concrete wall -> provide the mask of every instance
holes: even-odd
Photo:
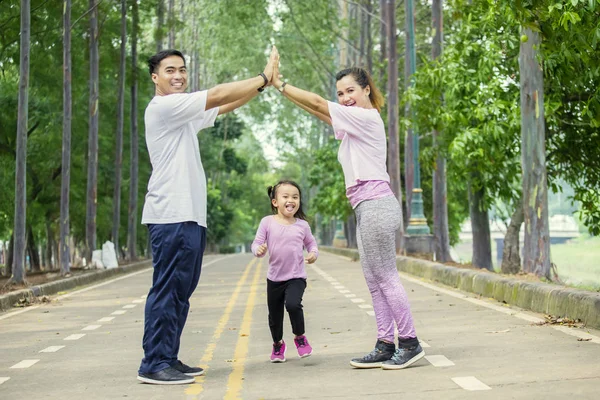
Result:
[[[465,269],[443,265],[438,263],[407,257],[397,256],[397,270],[420,277],[465,291],[474,293],[532,311],[580,320],[589,327],[600,329],[600,293],[585,291],[558,285],[535,282],[529,282],[480,270]],[[320,246],[321,250],[358,260],[358,251],[354,249],[343,249]]]

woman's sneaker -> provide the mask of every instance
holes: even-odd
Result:
[[[361,358],[355,358],[350,361],[350,365],[356,368],[360,368],[364,369],[369,368],[377,368],[381,367],[383,362],[391,359],[394,354],[395,349],[395,345],[392,343],[387,343],[381,340],[377,340],[375,347],[370,353]]]
[[[311,355],[312,353],[312,348],[308,342],[307,337],[303,335],[295,338],[294,341],[297,348],[298,354],[301,358],[307,357]]]
[[[382,363],[382,368],[386,370],[401,369],[405,368],[411,365],[425,356],[425,353],[420,344],[416,346],[411,348],[398,348],[391,359]]]
[[[272,363],[284,362],[286,361],[285,356],[286,350],[286,346],[284,341],[282,339],[282,341],[278,343],[274,343],[270,359]]]

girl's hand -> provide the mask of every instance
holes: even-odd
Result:
[[[257,248],[256,252],[256,256],[261,257],[266,254],[267,250],[267,245],[268,244],[264,243]]]
[[[307,264],[311,264],[315,262],[317,259],[316,253],[312,252],[310,253],[309,253],[305,259],[305,261]]]

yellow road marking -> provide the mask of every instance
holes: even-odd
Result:
[[[209,362],[213,359],[214,351],[229,319],[234,306],[237,301],[240,292],[246,281],[250,271],[258,259],[253,258],[246,267],[233,292],[223,314],[220,319],[213,335],[200,361],[200,365],[205,371],[209,368],[207,364]],[[200,394],[204,390],[203,385],[205,379],[204,375],[196,378],[196,384],[190,386],[185,390],[185,394],[189,396],[195,396]]]
[[[252,321],[252,316],[255,304],[257,290],[261,271],[262,259],[255,271],[250,292],[248,298],[244,315],[240,330],[240,335],[238,339],[234,354],[233,369],[229,376],[227,390],[224,399],[227,400],[239,399],[243,383],[244,366],[248,352],[250,337],[250,332]]]

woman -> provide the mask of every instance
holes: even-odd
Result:
[[[338,157],[343,169],[347,196],[355,212],[357,223],[357,239],[360,258],[367,285],[371,293],[378,331],[378,338],[374,349],[364,357],[352,359],[350,363],[355,368],[403,369],[423,358],[425,354],[417,339],[406,293],[400,281],[396,266],[395,235],[401,224],[401,208],[389,185],[389,176],[386,170],[386,158],[387,150],[385,128],[380,113],[384,100],[368,74],[363,68],[351,68],[340,71],[336,76],[337,95],[339,104],[328,101],[316,94],[297,88],[286,82],[281,81],[277,65],[271,83],[289,100],[333,127],[336,139],[341,140]],[[398,349],[394,343],[394,322],[398,330]]]

